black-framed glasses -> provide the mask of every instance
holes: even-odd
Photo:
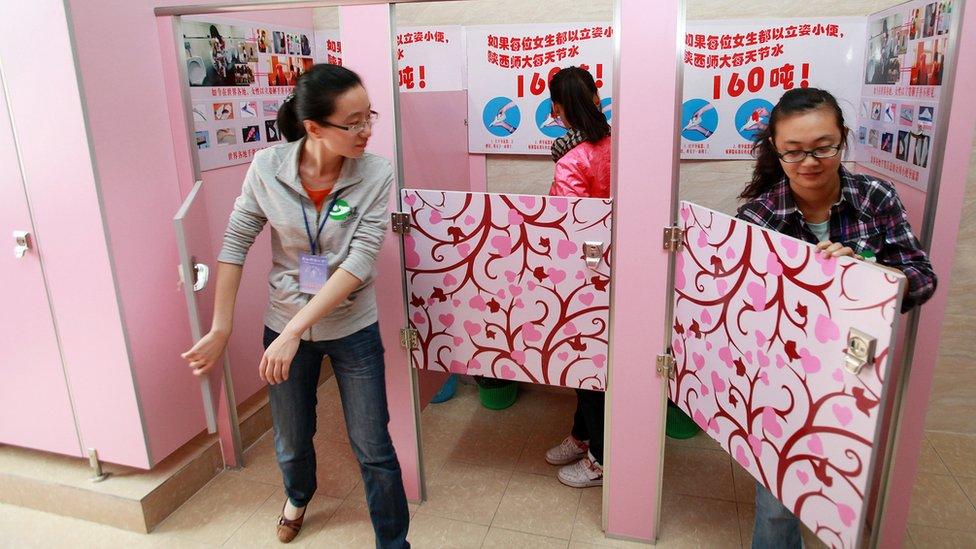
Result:
[[[328,126],[333,127],[355,134],[361,133],[374,125],[379,116],[378,112],[370,110],[367,118],[364,120],[355,124],[346,126],[332,123],[327,121],[323,121],[322,124]]]
[[[776,155],[783,161],[789,163],[795,163],[802,162],[809,155],[816,159],[824,159],[833,157],[839,154],[842,147],[839,145],[832,145],[815,148],[811,150],[789,150]]]

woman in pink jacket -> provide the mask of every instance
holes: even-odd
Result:
[[[553,143],[552,156],[556,163],[554,180],[549,195],[595,198],[610,198],[610,166],[611,146],[610,127],[600,107],[600,100],[594,80],[588,71],[574,66],[560,70],[550,81],[550,92],[553,105],[553,114],[570,131]],[[546,451],[546,459],[550,464],[563,466],[558,473],[558,479],[564,484],[579,488],[602,485],[603,473],[604,392],[577,389],[577,407],[571,434],[558,445]]]

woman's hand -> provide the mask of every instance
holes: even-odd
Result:
[[[824,258],[836,258],[846,256],[857,257],[857,255],[852,248],[845,246],[840,243],[832,243],[828,239],[817,244],[816,249],[821,253]]]
[[[298,349],[300,341],[300,335],[292,335],[285,332],[278,336],[267,348],[261,360],[259,368],[259,378],[272,385],[279,384],[288,379],[289,372],[291,363]]]
[[[189,367],[193,369],[192,373],[197,376],[202,376],[207,374],[217,363],[224,351],[229,337],[229,332],[218,330],[212,330],[205,335],[189,350],[181,354],[181,357],[189,362]]]

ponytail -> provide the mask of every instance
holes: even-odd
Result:
[[[610,126],[600,107],[598,91],[593,78],[589,72],[578,67],[570,67],[559,70],[552,78],[550,82],[550,93],[553,103],[559,104],[562,109],[565,120],[571,128],[581,133],[589,143],[595,143],[601,140],[610,133]]]
[[[316,64],[298,78],[293,93],[287,97],[279,108],[277,122],[279,131],[289,142],[299,140],[306,135],[304,120],[323,121],[335,112],[337,97],[352,88],[363,85],[360,77],[354,72],[344,67],[330,64]]]

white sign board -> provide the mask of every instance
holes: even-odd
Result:
[[[683,99],[681,117],[681,159],[750,159],[753,141],[756,135],[767,126],[773,106],[784,92],[795,87],[814,87],[826,89],[838,99],[847,120],[855,120],[861,85],[850,75],[859,73],[863,62],[865,19],[833,17],[756,20],[688,21],[685,38]]]
[[[464,29],[460,26],[439,26],[437,27],[406,27],[398,28],[396,40],[397,57],[399,77],[399,87],[401,92],[456,91],[464,89],[464,64],[465,60],[464,37]]]
[[[468,100],[469,151],[473,153],[530,154],[549,154],[553,140],[565,134],[567,130],[551,117],[551,102],[548,91],[548,81],[562,67],[579,66],[592,72],[598,87],[605,113],[609,120],[611,113],[611,99],[613,30],[609,23],[550,24],[473,26],[466,28]]]

